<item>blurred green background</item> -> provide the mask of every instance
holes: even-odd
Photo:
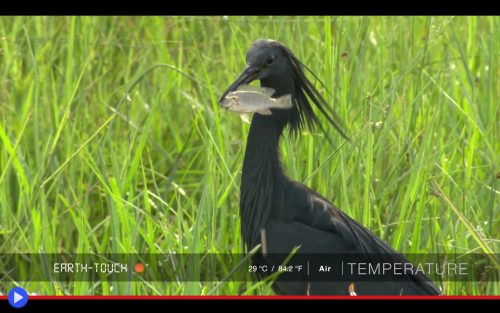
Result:
[[[320,131],[304,132],[299,139],[284,138],[281,146],[284,169],[292,178],[304,182],[400,251],[410,253],[497,253],[500,224],[498,200],[499,159],[500,17],[192,17],[0,17],[0,253],[78,252],[117,253],[243,252],[239,224],[239,183],[248,126],[236,115],[217,108],[217,99],[245,65],[245,52],[256,38],[273,38],[286,44],[328,86],[325,96],[353,134],[352,143],[342,145],[343,140],[330,129],[335,145],[328,145]],[[198,283],[100,282],[96,283],[12,282],[5,272],[0,281],[1,294],[18,284],[37,294],[132,294],[136,295],[219,294],[273,294],[268,284],[252,282]],[[483,282],[436,282],[448,294],[500,294],[499,283]],[[28,279],[31,269],[20,269]]]

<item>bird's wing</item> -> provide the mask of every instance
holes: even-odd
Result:
[[[296,210],[291,210],[293,215],[292,219],[323,231],[333,233],[341,237],[343,241],[348,243],[352,246],[352,250],[357,252],[366,254],[370,253],[389,254],[396,253],[392,248],[370,231],[355,221],[337,208],[330,202],[314,191],[299,183],[293,182],[293,197],[287,197],[287,202],[294,202],[286,205],[287,209],[292,207]]]
[[[291,214],[290,218],[292,222],[287,225],[294,230],[287,230],[291,237],[294,232],[307,239],[297,239],[297,242],[303,242],[307,252],[320,253],[362,254],[367,256],[371,262],[396,262],[404,263],[408,262],[405,257],[399,254],[372,232],[355,221],[337,208],[331,203],[316,192],[297,182],[290,182],[292,185],[285,198],[285,208]],[[418,274],[414,276],[408,274],[408,278],[417,285],[410,284],[408,288],[416,288],[413,292],[420,293],[439,294],[439,290],[431,283],[425,275]],[[308,230],[309,236],[303,236],[304,230]],[[284,228],[288,226],[280,226]]]

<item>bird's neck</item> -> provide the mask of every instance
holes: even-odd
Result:
[[[260,230],[273,214],[279,214],[283,205],[282,184],[285,178],[279,159],[279,141],[283,128],[276,123],[271,116],[266,116],[258,114],[254,114],[249,132],[243,166],[241,186],[240,210],[243,239],[247,245],[248,249],[252,249],[260,240]]]

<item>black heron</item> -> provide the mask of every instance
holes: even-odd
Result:
[[[262,39],[254,42],[246,56],[246,68],[224,93],[219,101],[222,102],[226,95],[255,80],[260,80],[260,86],[274,89],[273,99],[291,93],[293,104],[292,108],[283,110],[272,109],[272,115],[253,114],[244,159],[241,182],[240,209],[242,235],[248,250],[265,241],[266,254],[279,253],[289,253],[295,247],[300,246],[299,253],[326,253],[333,258],[340,254],[359,253],[369,258],[391,262],[408,262],[406,258],[396,252],[387,244],[367,229],[341,211],[318,193],[298,182],[293,181],[285,175],[280,163],[279,150],[279,142],[285,128],[289,127],[292,134],[299,134],[302,128],[319,126],[324,132],[314,109],[318,110],[345,139],[347,138],[338,123],[335,115],[319,92],[305,74],[306,69],[317,78],[286,46],[276,40]],[[354,285],[347,281],[304,281],[296,282],[276,280],[272,288],[279,294],[327,294],[348,295],[353,293],[353,286],[357,295],[437,295],[441,292],[423,273],[406,274],[404,280],[368,282],[358,282]]]

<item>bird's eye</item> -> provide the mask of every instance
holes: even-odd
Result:
[[[274,61],[275,57],[273,56],[272,56],[268,59],[267,59],[265,63],[267,64],[265,65],[271,65]]]

